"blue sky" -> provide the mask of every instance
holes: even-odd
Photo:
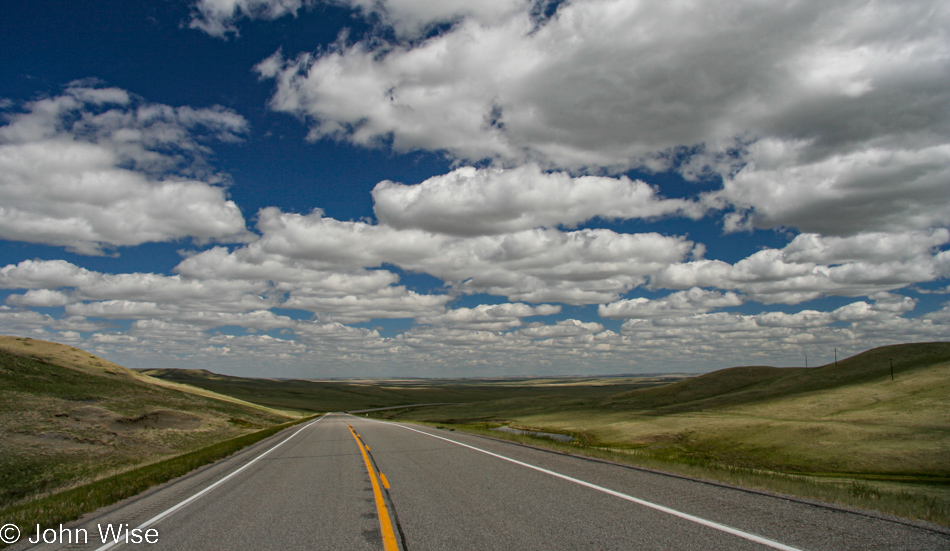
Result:
[[[950,9],[941,2],[735,2],[726,7],[686,1],[657,4],[604,0],[561,2],[509,0],[421,2],[414,0],[129,0],[88,4],[34,1],[9,4],[0,38],[0,332],[77,345],[130,367],[202,367],[225,373],[265,376],[452,376],[698,372],[744,364],[811,365],[879,345],[950,338],[950,40]]]

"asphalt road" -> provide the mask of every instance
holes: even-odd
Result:
[[[67,533],[47,532],[54,543],[31,545],[23,540],[9,549],[172,550],[450,550],[745,550],[790,549],[813,550],[950,550],[950,533],[846,511],[583,459],[455,432],[374,421],[336,413],[304,426],[295,427],[224,460],[85,518],[74,526],[87,530],[88,544],[65,543]],[[97,529],[122,523],[158,538],[157,543],[103,545]]]

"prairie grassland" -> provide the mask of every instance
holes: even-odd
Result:
[[[527,437],[513,437],[486,430],[499,425],[573,435],[579,443],[564,449],[602,456],[614,460],[885,511],[950,525],[950,382],[950,342],[879,348],[832,365],[807,370],[754,367],[727,369],[664,386],[624,392],[599,400],[576,399],[569,394],[377,413],[376,417],[433,423],[505,438],[527,439],[537,445],[565,448],[563,444]],[[895,381],[890,380],[890,361],[894,363]]]
[[[603,399],[617,393],[665,384],[680,379],[676,376],[652,377],[598,377],[466,379],[414,379],[336,380],[260,379],[221,375],[203,370],[154,369],[142,370],[143,374],[169,382],[176,382],[257,403],[279,408],[310,412],[354,410],[427,403],[471,403],[489,400],[526,399],[548,396],[562,389],[576,399]]]
[[[173,457],[79,485],[40,498],[22,502],[12,506],[0,509],[0,517],[18,526],[23,535],[35,534],[35,526],[53,526],[77,519],[84,514],[135,495],[151,487],[168,481],[209,463],[228,456],[244,448],[275,434],[285,428],[309,419],[299,418],[293,421],[233,438]],[[7,547],[0,542],[0,548]]]
[[[260,409],[269,413],[294,416],[295,411],[275,410],[266,406],[237,399],[229,395],[219,394],[200,388],[151,377],[141,371],[129,369],[74,347],[53,342],[27,338],[0,335],[0,352],[29,358],[94,375],[120,375],[152,385],[168,388],[195,395],[211,398],[216,400],[233,402],[245,407]]]
[[[17,505],[218,442],[276,425],[298,417],[227,397],[220,401],[201,389],[190,393],[161,384],[154,384],[148,378],[74,348],[41,341],[8,337],[0,341],[0,434],[4,444],[0,449],[0,509]]]

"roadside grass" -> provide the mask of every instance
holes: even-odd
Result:
[[[312,416],[295,420],[221,442],[187,453],[48,495],[9,507],[0,510],[0,518],[3,522],[17,524],[24,538],[33,534],[36,526],[54,526],[77,519],[85,514],[132,496],[203,466],[229,456],[238,451],[271,436],[289,427],[316,417]]]
[[[439,425],[654,469],[851,506],[950,526],[950,387],[950,343],[925,343],[878,348],[831,365],[806,370],[757,367],[728,369],[662,386],[620,393],[601,400],[579,399],[560,389],[557,395],[379,412],[373,417]],[[563,444],[526,435],[512,435],[489,430],[502,424],[522,429],[573,435],[577,444]],[[894,381],[890,376],[890,359],[894,359]]]
[[[810,474],[796,474],[730,465],[687,454],[661,453],[639,450],[599,447],[578,441],[568,444],[547,438],[507,433],[493,430],[498,423],[456,424],[416,421],[409,422],[451,431],[457,431],[510,441],[569,454],[583,456],[644,469],[794,497],[830,503],[857,509],[878,511],[885,514],[942,525],[950,527],[950,478],[921,476],[917,477],[880,477],[838,473]]]
[[[37,355],[23,356],[0,350],[0,436],[4,443],[0,448],[0,509],[73,486],[201,448],[211,442],[222,441],[288,421],[296,416],[250,404],[243,404],[230,397],[223,400],[156,385],[132,375],[130,370],[110,366],[101,370],[59,365],[47,360],[65,354],[79,354],[79,350],[31,339],[14,340]],[[78,361],[96,361],[92,355],[84,354]]]

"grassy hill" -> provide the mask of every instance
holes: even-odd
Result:
[[[574,397],[556,402],[526,398],[380,414],[388,417],[436,422],[496,425],[502,424],[574,435],[590,445],[619,449],[659,458],[693,460],[797,473],[857,473],[887,477],[950,477],[950,379],[950,343],[904,344],[874,349],[833,364],[807,369],[758,366],[729,368],[666,385],[621,392],[599,400]],[[890,361],[893,360],[895,380],[891,381]]]
[[[294,415],[201,390],[151,378],[72,347],[28,338],[0,337],[0,439],[5,443],[0,449],[0,509],[68,488],[74,487],[149,463],[290,420]]]
[[[216,374],[206,370],[184,369],[144,369],[141,373],[164,381],[181,383],[268,406],[309,411],[342,411],[428,403],[470,403],[517,398],[522,399],[560,397],[568,396],[572,399],[603,399],[613,394],[667,383],[674,379],[659,377],[613,377],[607,378],[573,377],[558,378],[442,379],[364,380],[344,381],[285,380],[236,377]]]
[[[832,364],[814,368],[782,368],[755,366],[728,368],[662,387],[628,392],[613,396],[602,403],[607,406],[668,413],[684,411],[694,411],[746,404],[854,385],[890,382],[891,364],[896,377],[916,377],[918,369],[950,361],[950,343],[934,342],[932,343],[904,344],[876,348]]]
[[[621,392],[602,399],[566,399],[556,402],[528,398],[380,413],[373,415],[399,420],[422,421],[499,436],[488,429],[503,426],[574,435],[581,445],[567,448],[620,461],[784,492],[885,510],[895,514],[950,523],[950,383],[950,342],[894,345],[875,349],[832,364],[809,369],[754,366],[725,369],[663,386]]]

